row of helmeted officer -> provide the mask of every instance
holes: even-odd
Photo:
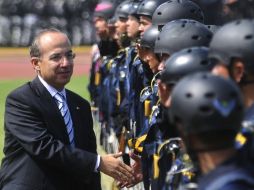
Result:
[[[253,110],[254,95],[252,91],[253,86],[254,21],[249,19],[232,21],[220,27],[215,25],[205,25],[203,12],[197,3],[187,0],[157,1],[153,0],[135,1],[127,0],[118,5],[115,10],[112,3],[103,1],[96,6],[94,14],[94,23],[100,42],[93,47],[93,58],[89,88],[94,106],[98,107],[101,126],[101,142],[107,152],[126,151],[132,150],[132,153],[126,154],[123,161],[132,164],[137,173],[137,182],[143,181],[144,189],[190,189],[195,187],[198,179],[198,189],[248,189],[253,187],[253,155],[251,147],[254,115]],[[243,2],[226,2],[230,18],[240,17],[238,12],[231,8]],[[132,186],[136,184],[117,184],[121,187]],[[246,0],[246,4],[253,3]],[[220,74],[224,77],[214,76]]]

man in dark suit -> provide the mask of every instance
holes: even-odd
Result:
[[[96,139],[94,133],[90,107],[88,102],[76,94],[64,88],[70,80],[73,70],[73,60],[75,55],[72,51],[70,42],[67,36],[63,33],[55,29],[49,29],[39,33],[32,44],[30,49],[31,63],[37,73],[37,77],[32,81],[18,88],[9,94],[6,100],[5,121],[4,127],[5,131],[5,138],[4,151],[5,157],[2,161],[0,173],[0,189],[6,190],[101,190],[99,170],[100,171],[118,180],[127,182],[133,179],[132,171],[130,167],[124,164],[116,158],[121,157],[121,153],[111,155],[99,156],[96,152]],[[56,97],[59,92],[63,98],[63,102],[60,105]],[[66,114],[61,113],[63,106]]]

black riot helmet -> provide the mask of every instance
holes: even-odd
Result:
[[[144,34],[141,38],[140,42],[140,46],[143,47],[147,48],[153,51],[154,50],[155,42],[159,34],[159,31],[157,26],[153,26],[153,25],[147,29],[144,33]]]
[[[163,27],[161,32],[156,40],[154,52],[160,54],[166,54],[170,55],[182,49],[194,46],[208,46],[212,37],[212,32],[203,24],[197,21],[185,19],[178,19],[180,20],[175,20],[168,23]]]
[[[107,20],[113,17],[114,15],[115,10],[115,6],[111,1],[105,0],[97,4],[94,11],[94,15],[92,16],[97,17],[101,17],[105,19],[106,20]]]
[[[160,27],[173,20],[180,19],[189,19],[196,20],[200,22],[204,22],[204,16],[202,11],[199,6],[195,3],[189,0],[170,0],[160,5],[155,11],[152,17],[152,23]]]
[[[177,52],[172,55],[165,63],[165,68],[161,73],[161,74],[160,78],[162,82],[171,85],[175,85],[180,79],[189,74],[202,71],[210,71],[213,67],[213,63],[209,61],[208,56],[208,54],[209,48],[205,47],[190,47],[192,48],[187,48]]]
[[[173,90],[171,98],[172,98],[170,116],[180,129],[186,136],[207,133],[211,133],[219,135],[224,131],[228,132],[235,135],[240,128],[244,113],[243,99],[240,91],[235,82],[230,79],[226,79],[222,77],[214,75],[210,73],[205,73],[201,72],[186,76],[186,77],[179,81]],[[231,143],[235,141],[233,137],[232,142]]]
[[[138,12],[137,12],[139,16],[146,16],[152,19],[153,14],[157,7],[168,0],[144,0],[140,5],[138,9]]]
[[[217,25],[206,25],[206,26],[214,35],[215,31],[216,33],[217,31],[221,26]]]
[[[240,58],[243,62],[245,66],[245,71],[254,71],[254,21],[252,20],[242,19],[244,20],[239,20],[233,21],[222,26],[214,35],[212,39],[210,44],[210,48],[209,57],[218,60],[223,63],[229,66],[234,58]]]
[[[139,19],[138,10],[139,6],[140,6],[142,1],[140,0],[134,0],[133,2],[132,0],[131,7],[129,13],[129,15],[136,17],[138,19]]]
[[[132,4],[132,1],[130,0],[125,0],[127,1],[123,1],[120,5],[117,6],[115,13],[115,17],[117,18],[121,18],[128,19],[128,15],[129,15]]]

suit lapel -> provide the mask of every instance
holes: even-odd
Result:
[[[69,144],[69,139],[66,130],[65,124],[60,112],[54,99],[45,87],[43,86],[38,77],[36,77],[31,83],[31,87],[35,92],[38,96],[39,100],[38,102],[42,111],[43,115],[44,118],[45,116],[45,122],[47,122],[47,128],[58,136],[56,137],[64,142],[64,143]]]

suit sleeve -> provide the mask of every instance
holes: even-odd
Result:
[[[70,148],[69,146],[65,145],[59,140],[54,138],[54,136],[48,132],[45,121],[42,118],[42,116],[39,111],[35,109],[32,105],[31,100],[23,95],[17,93],[13,93],[8,96],[6,101],[5,120],[5,132],[11,134],[15,140],[16,149],[24,149],[24,151],[36,160],[52,166],[70,173],[70,174],[87,177],[87,176],[91,176],[94,171],[95,165],[96,164],[97,154],[88,152],[77,148]]]

